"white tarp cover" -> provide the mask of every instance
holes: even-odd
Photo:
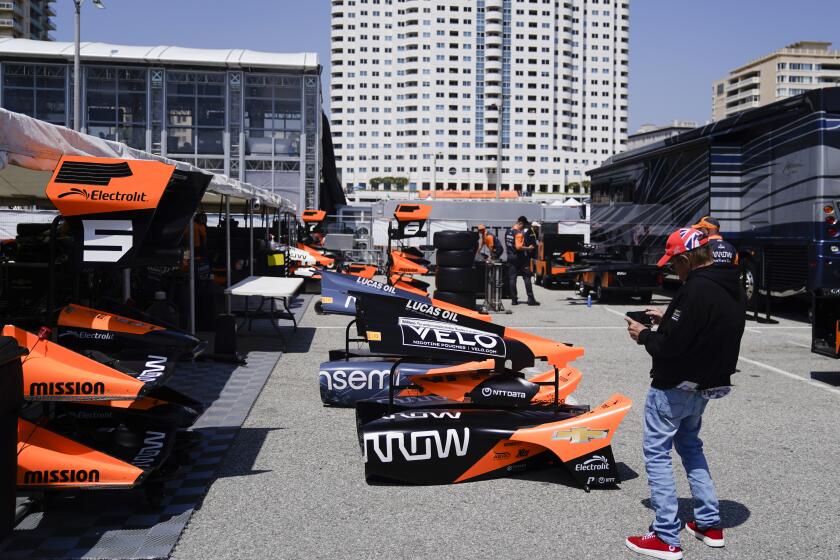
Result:
[[[180,170],[206,172],[185,162],[173,160],[129,147],[124,144],[99,138],[81,133],[0,108],[0,196],[23,196],[35,198],[44,198],[44,190],[51,174],[62,155],[102,157],[126,159],[155,160],[174,165]],[[264,189],[218,174],[212,174],[208,192],[240,199],[255,200],[268,207],[296,210],[295,205],[287,199]],[[35,172],[27,173],[15,167]]]

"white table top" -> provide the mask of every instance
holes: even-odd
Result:
[[[272,277],[260,276],[250,276],[225,290],[226,294],[238,296],[259,296],[279,298],[286,297],[291,297],[297,294],[305,281],[301,278]]]

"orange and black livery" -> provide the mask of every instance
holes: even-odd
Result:
[[[567,283],[571,284],[575,282],[575,275],[571,270],[578,262],[577,253],[584,241],[584,236],[573,234],[559,234],[542,232],[539,242],[537,253],[532,261],[532,271],[538,284],[548,287],[558,284]]]
[[[210,181],[210,174],[178,170],[174,165],[152,160],[133,160],[79,156],[62,156],[46,188],[46,194],[67,222],[76,248],[75,258],[78,263],[127,267],[176,260],[181,256],[177,251],[184,232]]]
[[[399,204],[394,210],[394,218],[388,225],[388,242],[386,276],[390,285],[417,295],[427,296],[429,284],[413,277],[414,274],[428,274],[430,264],[421,251],[415,247],[409,247],[403,246],[398,249],[392,249],[393,241],[401,242],[408,239],[427,237],[427,232],[423,229],[430,216],[432,207],[424,204]]]
[[[358,436],[365,462],[365,474],[368,481],[381,480],[420,484],[448,484],[506,475],[540,465],[561,465],[572,479],[584,489],[611,487],[621,482],[610,445],[618,427],[633,404],[628,398],[617,393],[595,408],[565,404],[565,399],[580,380],[580,372],[567,364],[582,355],[584,350],[488,322],[480,321],[430,304],[374,294],[357,293],[357,332],[365,337],[372,352],[414,359],[473,359],[473,363],[442,367],[420,375],[409,376],[408,383],[396,384],[394,375],[400,360],[392,367],[388,399],[361,400],[356,405]],[[526,380],[521,371],[541,359],[552,367],[544,374]]]

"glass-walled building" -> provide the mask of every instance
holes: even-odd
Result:
[[[174,159],[187,161],[197,166],[273,190],[297,203],[299,208],[316,207],[321,166],[321,100],[320,67],[315,53],[277,54],[236,49],[213,50],[166,47],[142,47],[87,43],[81,47],[81,131]],[[0,41],[0,107],[59,125],[73,127],[73,44],[10,39]]]

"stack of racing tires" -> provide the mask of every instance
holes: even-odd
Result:
[[[434,298],[470,309],[476,309],[476,276],[474,263],[478,245],[478,236],[476,232],[466,231],[441,231],[434,234],[433,243],[436,250],[437,269],[436,274],[436,290],[434,294]]]

